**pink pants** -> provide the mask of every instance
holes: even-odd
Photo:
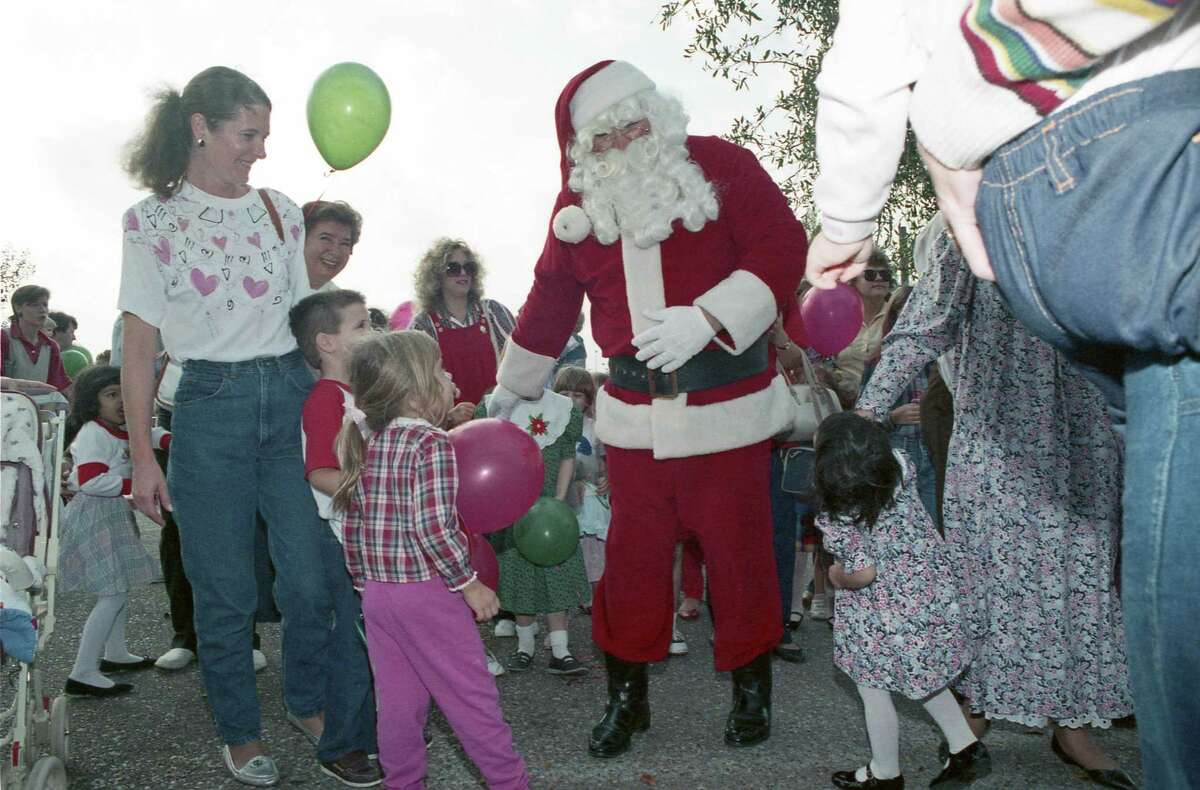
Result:
[[[741,666],[777,645],[782,634],[769,495],[770,443],[765,441],[746,447],[702,456],[655,460],[650,451],[607,447],[612,517],[606,543],[606,563],[593,606],[593,641],[605,651],[629,662],[647,662],[665,659],[671,638],[674,607],[672,575],[675,546],[685,535],[694,534],[700,546],[708,576],[709,598],[715,621],[714,662],[718,672]]]
[[[502,717],[496,685],[486,666],[485,653],[472,614],[460,595],[449,591],[442,580],[398,584],[367,581],[362,605],[367,627],[368,652],[374,674],[378,715],[378,739],[386,789],[392,790],[422,788],[427,764],[423,732],[431,698],[435,700],[468,754],[493,790],[526,789],[530,782],[522,759],[514,750],[511,730]]]

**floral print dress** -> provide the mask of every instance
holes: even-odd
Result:
[[[1115,567],[1120,521],[1121,448],[1098,391],[1049,346],[1031,335],[1008,313],[995,284],[974,278],[941,221],[929,229],[929,266],[884,344],[881,361],[857,405],[880,418],[915,371],[944,352],[955,348],[959,359],[943,506],[945,536],[975,658],[956,687],[970,699],[974,710],[1034,727],[1054,721],[1065,726],[1106,726],[1132,711],[1121,606],[1115,587]]]
[[[966,667],[971,657],[958,600],[956,581],[943,542],[918,496],[915,468],[903,453],[895,452],[904,472],[893,505],[881,513],[872,530],[862,532],[853,519],[821,513],[815,522],[823,535],[825,548],[842,560],[847,573],[874,565],[877,579],[859,590],[844,589],[837,593],[834,626],[834,663],[859,685],[895,692],[913,699],[923,699],[947,687]]]

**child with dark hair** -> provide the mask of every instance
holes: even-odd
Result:
[[[971,659],[951,570],[943,544],[919,498],[913,466],[907,457],[891,448],[887,432],[876,423],[852,413],[840,413],[823,420],[815,441],[814,489],[818,504],[817,526],[823,534],[825,548],[837,557],[828,575],[838,589],[834,621],[835,663],[856,683],[863,702],[872,758],[867,766],[833,774],[833,784],[840,788],[904,788],[899,762],[898,722],[891,696],[892,691],[920,701],[945,736],[949,751],[930,786],[961,787],[991,772],[989,751],[972,733],[948,686],[965,668]]]
[[[156,660],[129,654],[125,639],[128,591],[133,587],[152,583],[158,574],[152,559],[141,543],[131,506],[124,496],[130,492],[132,477],[119,368],[96,366],[83,370],[76,379],[74,407],[63,436],[73,460],[68,485],[75,493],[63,512],[59,568],[59,591],[85,590],[99,597],[85,622],[75,662],[64,689],[68,695],[108,697],[128,692],[134,688],[128,683],[115,683],[102,673],[148,669]],[[157,428],[152,437],[155,446],[166,448],[171,435]]]

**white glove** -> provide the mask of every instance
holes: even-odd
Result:
[[[653,370],[660,369],[664,373],[670,373],[678,369],[705,347],[713,338],[716,333],[700,307],[691,305],[643,311],[646,318],[661,322],[631,339],[637,349],[636,360],[646,362],[647,367]]]
[[[514,409],[521,399],[517,394],[509,390],[498,383],[487,399],[487,417],[496,418],[506,421],[510,419]]]

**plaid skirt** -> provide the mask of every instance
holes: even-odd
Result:
[[[132,508],[124,497],[100,497],[77,493],[63,512],[59,561],[59,591],[66,592],[81,590],[101,596],[128,592],[133,587],[149,584],[159,577],[158,565],[141,543]]]

